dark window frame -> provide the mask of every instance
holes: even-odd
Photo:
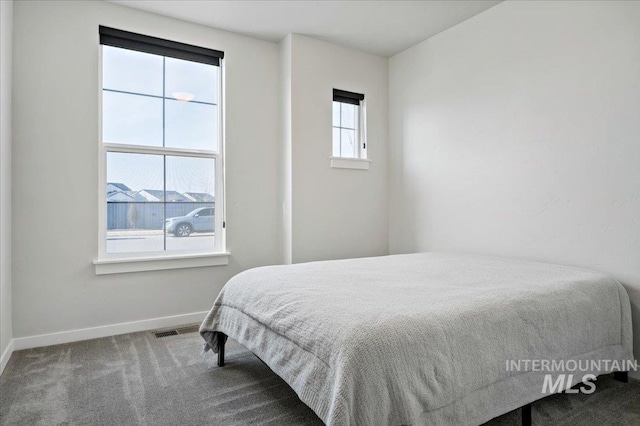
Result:
[[[346,91],[333,88],[333,101],[337,102],[353,104],[359,106],[361,102],[365,97],[366,95],[353,92]]]
[[[220,66],[220,60],[224,58],[224,52],[216,50],[173,41],[126,31],[112,28],[100,25],[99,30],[100,44],[105,45],[148,53],[212,65],[216,66]]]

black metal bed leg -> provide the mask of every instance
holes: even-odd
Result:
[[[531,403],[524,405],[521,410],[522,422],[522,426],[531,426],[532,424],[532,407]]]
[[[628,372],[624,371],[626,372],[614,372],[613,375],[614,380],[620,381],[620,382],[624,383],[628,383]]]
[[[225,345],[227,336],[223,333],[221,332],[217,332],[217,338],[218,360],[218,366],[222,368],[225,364]]]

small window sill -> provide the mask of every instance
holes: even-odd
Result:
[[[330,157],[331,163],[331,168],[353,169],[356,170],[369,170],[371,159],[350,158],[340,157]]]
[[[196,254],[186,254],[163,256],[149,256],[112,258],[98,259],[93,261],[96,275],[151,271],[187,268],[228,265],[230,253],[224,252],[222,253]]]

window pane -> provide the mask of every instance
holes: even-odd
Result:
[[[189,149],[210,150],[217,150],[217,106],[172,100],[166,100],[165,147]]]
[[[343,157],[354,158],[356,150],[355,149],[355,130],[351,130],[341,129],[341,152],[340,156]]]
[[[167,193],[167,219],[166,226],[167,232],[166,241],[167,251],[214,251],[215,214],[212,210],[215,206],[215,159],[209,159],[188,157],[166,156]]]
[[[143,191],[151,190],[153,196],[149,196],[145,193],[140,193],[147,198],[139,199],[135,201],[164,201],[164,197],[162,193],[164,186],[164,175],[163,171],[164,161],[161,155],[107,152],[107,175],[108,189],[126,191],[132,191],[137,193]]]
[[[336,157],[340,157],[341,156],[340,143],[340,129],[335,127],[333,129],[333,146],[332,155]]]
[[[124,49],[107,46],[103,46],[103,88],[151,95],[162,96],[163,86],[163,58],[160,56]]]
[[[132,144],[150,146],[162,146],[162,99],[142,96],[103,91],[103,141],[109,143]]]
[[[165,96],[169,98],[194,100],[200,102],[217,103],[218,79],[218,67],[210,65],[171,58],[166,58],[166,92]]]
[[[333,101],[333,118],[332,123],[333,121],[333,126],[338,127],[340,127],[340,104],[341,103]]]
[[[141,154],[115,153],[109,152],[107,158],[107,253],[122,253],[162,251],[164,247],[163,225],[164,221],[163,168],[164,161],[162,156]]]
[[[355,129],[356,127],[357,106],[352,104],[342,103],[341,106],[341,127],[346,128]]]
[[[211,158],[181,157],[183,156],[166,156],[166,176],[167,202],[173,201],[170,192],[173,191],[175,200],[182,201],[213,202],[215,195],[215,159]],[[181,199],[176,194],[183,194]]]

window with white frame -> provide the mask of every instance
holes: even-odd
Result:
[[[364,95],[343,90],[333,89],[333,143],[332,156],[337,158],[366,159],[366,145],[364,119],[364,111],[363,107]]]
[[[106,190],[101,195],[100,256],[104,258],[144,256],[149,257],[183,254],[203,254],[224,252],[224,218],[221,71],[223,52],[99,26],[102,55],[101,118],[101,155],[100,186]]]

